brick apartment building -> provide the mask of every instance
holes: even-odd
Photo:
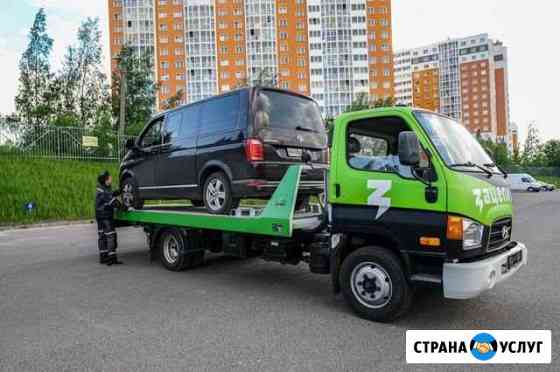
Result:
[[[516,130],[510,122],[508,87],[508,63],[507,48],[501,42],[490,39],[486,33],[468,37],[448,40],[412,49],[395,52],[395,96],[397,103],[416,106],[436,111],[462,121],[472,133],[478,133],[487,138],[506,143],[511,151],[515,145],[516,137]]]
[[[264,74],[272,79],[278,86],[312,96],[318,101],[325,115],[331,117],[341,113],[360,93],[367,93],[374,99],[394,96],[391,0],[108,0],[111,51],[114,69],[117,65],[114,59],[125,44],[139,53],[147,53],[154,58],[154,75],[160,86],[158,101],[159,106],[179,91],[184,91],[184,102],[193,102],[255,81]]]

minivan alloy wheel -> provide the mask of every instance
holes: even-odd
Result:
[[[206,199],[211,209],[216,211],[222,209],[226,200],[226,192],[225,187],[222,181],[217,178],[213,178],[209,183],[206,190]]]
[[[122,196],[123,202],[126,207],[133,207],[134,205],[134,196],[133,185],[129,183],[128,183],[124,185],[122,192]]]

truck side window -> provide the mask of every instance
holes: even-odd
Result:
[[[140,147],[144,148],[161,145],[162,141],[161,130],[163,118],[159,118],[152,122],[148,128],[144,133],[140,142]]]
[[[410,130],[403,119],[396,117],[382,117],[380,118],[370,118],[353,122],[348,126],[347,141],[347,160],[350,167],[359,170],[397,173],[406,178],[413,178],[412,172],[409,166],[405,166],[400,163],[398,155],[398,138],[400,132]]]

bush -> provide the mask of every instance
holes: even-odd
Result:
[[[0,180],[0,225],[15,224],[25,224],[41,221],[87,219],[94,217],[94,200],[97,175],[105,169],[109,170],[115,179],[115,189],[118,182],[118,165],[114,162],[107,162],[31,159],[0,157],[0,168],[2,172]],[[37,207],[30,212],[25,211],[24,205],[31,202]]]

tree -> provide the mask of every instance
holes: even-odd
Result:
[[[344,112],[353,112],[357,111],[366,110],[370,108],[370,102],[369,97],[367,93],[358,93],[352,103],[346,108]]]
[[[387,107],[394,106],[395,102],[394,97],[377,98],[376,100],[372,101],[367,93],[358,93],[355,98],[353,102],[346,108],[344,112],[351,112],[365,110],[373,108]]]
[[[544,156],[545,154],[546,165],[552,167],[560,167],[560,140],[550,140],[546,142],[543,148]]]
[[[233,88],[235,89],[240,88],[252,86],[267,87],[278,87],[278,80],[276,75],[271,72],[268,68],[257,68],[255,73],[252,75],[250,79],[246,77],[244,78],[237,79],[236,83]]]
[[[167,110],[172,109],[180,105],[183,100],[184,96],[184,91],[181,89],[176,92],[176,94],[170,97],[164,102],[163,109]]]
[[[523,147],[523,152],[521,156],[521,163],[525,166],[540,166],[543,160],[542,148],[539,131],[535,123],[530,123],[528,129],[528,134]]]
[[[42,7],[37,13],[33,24],[28,35],[29,43],[21,58],[19,65],[20,73],[18,91],[15,99],[17,114],[29,124],[44,124],[52,110],[47,99],[47,94],[49,87],[49,83],[52,77],[50,70],[50,53],[52,49],[53,39],[49,37],[46,30],[47,24],[46,19],[46,15]]]
[[[389,107],[394,106],[396,101],[395,101],[394,97],[388,96],[390,97],[380,98],[379,98],[373,102],[373,108],[385,107]]]
[[[152,69],[153,65],[152,57],[147,53],[139,54],[135,49],[128,47],[124,47],[119,54],[118,59],[118,70],[113,74],[112,105],[113,116],[118,118],[120,111],[120,94],[123,76],[126,80],[125,115],[125,133],[133,135],[137,135],[146,123],[152,114],[154,110],[156,102],[156,93],[158,86],[154,81]]]
[[[96,115],[102,106],[108,106],[110,103],[108,91],[107,77],[103,72],[102,57],[101,32],[99,28],[99,19],[86,18],[78,30],[77,45],[68,47],[63,63],[62,69],[53,86],[58,96],[60,116],[74,120],[76,124],[86,127],[95,125],[97,119]]]

